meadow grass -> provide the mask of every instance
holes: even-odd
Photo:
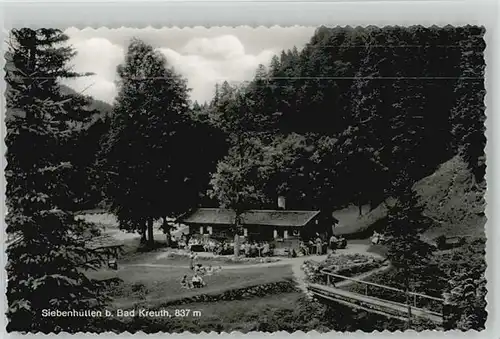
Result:
[[[124,281],[110,291],[110,295],[113,299],[112,305],[116,307],[130,307],[140,303],[148,303],[152,308],[156,304],[160,304],[171,301],[191,297],[202,294],[219,294],[226,291],[267,284],[292,279],[293,273],[288,265],[268,267],[243,267],[239,269],[222,270],[210,276],[205,276],[206,287],[198,289],[183,289],[180,284],[183,275],[192,276],[193,272],[184,266],[174,267],[158,267],[126,266],[117,271],[105,270],[87,273],[89,277],[96,279],[118,278]]]

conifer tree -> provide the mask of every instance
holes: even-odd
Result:
[[[74,169],[68,147],[69,141],[80,133],[79,129],[86,118],[82,105],[86,100],[72,95],[63,95],[60,90],[59,79],[81,76],[72,71],[68,63],[74,54],[73,49],[65,44],[68,39],[61,31],[54,29],[41,29],[35,30],[23,28],[11,30],[6,71],[8,116],[6,120],[7,130],[6,140],[7,150],[6,156],[8,163],[6,169],[8,214],[6,218],[8,239],[7,290],[8,307],[7,314],[9,321],[7,331],[51,332],[84,330],[89,325],[80,318],[43,316],[43,310],[76,311],[91,310],[102,305],[103,296],[98,293],[97,285],[87,278],[82,270],[98,268],[101,262],[100,258],[84,244],[86,225],[76,221],[71,211],[74,207],[68,178]]]
[[[221,138],[212,139],[213,131],[199,121],[195,121],[189,106],[188,91],[186,80],[169,67],[164,56],[149,45],[135,38],[129,45],[124,63],[117,68],[120,79],[120,90],[114,106],[111,130],[106,147],[104,168],[108,178],[107,191],[112,209],[117,214],[122,228],[141,232],[143,241],[147,239],[149,246],[154,244],[153,229],[153,221],[162,218],[164,222],[164,229],[168,231],[169,227],[165,226],[167,218],[174,217],[199,204],[201,192],[207,189],[209,174],[215,167],[216,152],[206,151]]]
[[[242,213],[257,201],[263,202],[262,191],[257,187],[259,180],[253,184],[251,180],[256,178],[260,161],[254,158],[255,154],[261,154],[257,151],[262,148],[260,137],[265,135],[272,117],[261,112],[252,112],[252,107],[255,107],[252,98],[252,94],[247,93],[248,86],[243,88],[233,87],[225,81],[219,88],[217,100],[213,104],[211,116],[212,123],[223,130],[227,136],[230,147],[228,154],[218,165],[217,170],[212,176],[211,183],[210,195],[218,200],[221,206],[235,210],[236,216],[233,230],[234,238],[234,250],[235,256],[239,256],[239,238],[242,228],[240,217]]]
[[[387,257],[395,269],[394,283],[398,284],[407,291],[424,291],[428,294],[435,294],[438,298],[444,286],[438,266],[433,262],[432,257],[434,249],[432,245],[423,240],[421,235],[432,225],[432,221],[423,214],[423,206],[418,200],[416,193],[412,188],[412,181],[407,173],[403,172],[396,179],[393,185],[398,193],[398,200],[395,206],[389,210],[387,225],[384,235],[388,250]]]

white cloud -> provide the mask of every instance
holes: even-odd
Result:
[[[82,72],[91,72],[95,74],[91,76],[77,79],[66,80],[65,83],[69,86],[78,91],[103,101],[112,102],[116,94],[117,89],[115,84],[116,76],[116,67],[124,60],[124,51],[122,47],[113,44],[106,39],[100,38],[92,38],[83,40],[71,39],[70,42],[78,53],[72,61],[73,62],[75,71]]]
[[[232,82],[237,82],[251,79],[259,63],[268,64],[275,52],[269,50],[265,50],[256,55],[247,54],[243,45],[235,36],[227,35],[213,38],[196,38],[189,41],[179,52],[166,48],[161,48],[160,51],[166,56],[168,63],[172,65],[176,70],[188,79],[188,86],[192,89],[191,96],[193,100],[203,101],[210,100],[213,95],[215,84],[225,80]]]
[[[301,47],[307,42],[312,33],[312,28],[300,27],[280,28],[252,28],[248,27],[232,28],[198,28],[181,29],[177,28],[151,29],[88,29],[80,30],[72,28],[65,31],[70,37],[70,42],[78,53],[73,61],[76,71],[85,72],[92,72],[96,75],[82,79],[67,81],[68,85],[79,91],[86,89],[84,93],[104,101],[112,102],[117,92],[115,82],[117,78],[116,67],[123,61],[126,47],[132,37],[137,37],[151,44],[165,55],[169,64],[188,80],[188,86],[192,88],[191,99],[201,101],[210,100],[213,95],[215,84],[224,80],[235,82],[250,80],[253,76],[257,66],[261,63],[267,65],[273,55],[284,48]]]

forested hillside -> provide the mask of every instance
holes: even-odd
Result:
[[[398,196],[399,182],[403,176],[414,182],[433,173],[440,165],[459,153],[467,162],[467,166],[474,174],[473,187],[484,180],[484,116],[483,106],[484,90],[483,29],[476,27],[415,27],[319,28],[303,50],[288,50],[273,58],[269,66],[259,65],[254,79],[245,85],[233,86],[226,82],[217,86],[215,96],[210,104],[196,107],[198,115],[227,130],[229,137],[233,132],[232,151],[219,164],[219,171],[214,175],[215,197],[224,194],[216,189],[235,179],[230,169],[243,168],[248,172],[247,180],[255,186],[247,200],[250,205],[273,204],[277,193],[287,196],[290,208],[340,208],[351,203],[377,206],[387,198]]]
[[[88,107],[91,110],[95,111],[99,113],[98,116],[103,118],[107,115],[109,115],[112,111],[112,105],[106,102],[93,98],[89,98]],[[65,85],[61,85],[60,88],[61,88],[61,92],[67,95],[79,95],[76,91],[69,87]]]

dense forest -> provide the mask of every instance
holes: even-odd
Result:
[[[208,104],[194,106],[195,112],[200,119],[233,131],[237,135],[246,137],[231,141],[232,148],[227,156],[221,161],[212,181],[217,198],[221,180],[228,180],[227,170],[239,157],[236,150],[242,142],[252,144],[252,153],[243,154],[245,166],[257,165],[262,169],[245,177],[251,185],[259,187],[263,200],[245,202],[257,205],[272,204],[277,193],[287,195],[291,208],[338,208],[351,203],[376,205],[390,196],[397,195],[399,177],[406,176],[415,181],[432,173],[436,167],[459,152],[466,159],[479,184],[484,180],[484,89],[483,30],[477,27],[445,28],[402,27],[318,28],[308,45],[300,52],[295,49],[285,51],[273,58],[269,66],[260,65],[252,82],[238,87],[225,83],[217,86],[214,99]]]
[[[168,220],[198,206],[225,206],[240,213],[249,208],[274,208],[277,195],[287,196],[287,208],[333,211],[351,204],[377,206],[390,198],[400,199],[389,217],[388,237],[410,246],[391,246],[392,261],[408,268],[408,262],[423,244],[419,239],[420,228],[429,224],[429,220],[422,220],[412,186],[415,182],[433,173],[439,165],[457,155],[465,160],[474,177],[474,187],[484,185],[485,174],[484,53],[484,28],[474,27],[414,27],[318,28],[308,44],[301,50],[293,48],[273,57],[269,65],[259,65],[252,80],[236,85],[225,82],[217,85],[213,99],[207,103],[190,102],[186,81],[154,47],[136,39],[132,40],[126,51],[125,61],[118,67],[119,92],[112,106],[93,100],[60,85],[56,79],[84,76],[72,71],[67,63],[75,55],[70,47],[60,47],[68,38],[58,30],[14,30],[7,58],[7,160],[8,234],[17,240],[9,246],[9,313],[11,329],[25,328],[26,319],[55,300],[63,300],[59,308],[96,308],[102,299],[79,270],[87,264],[76,258],[87,251],[75,238],[85,226],[69,220],[74,211],[104,206],[117,215],[123,229],[141,232],[144,242],[153,243],[153,220],[163,219],[166,233],[170,227]],[[38,315],[32,322],[35,329],[54,330],[53,325]],[[428,267],[426,253],[422,253],[412,270]],[[78,330],[69,318],[67,323],[58,324],[57,330]],[[52,280],[46,278],[47,267],[51,267]],[[65,288],[72,297],[60,297]],[[55,224],[57,232],[43,228]],[[40,265],[50,255],[54,259]]]

